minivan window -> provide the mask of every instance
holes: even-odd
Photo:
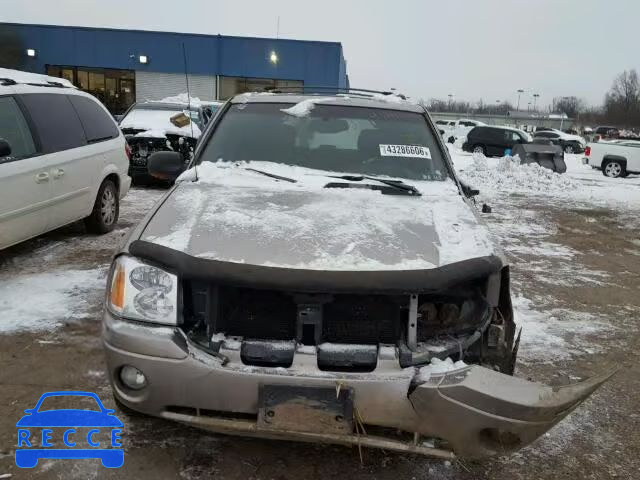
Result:
[[[95,101],[89,98],[78,95],[69,95],[68,98],[79,116],[85,132],[87,140],[89,143],[116,138],[120,133],[114,121],[106,111]]]
[[[34,125],[42,146],[42,153],[52,153],[87,145],[85,133],[77,113],[66,95],[49,93],[21,94],[21,99],[27,108]]]
[[[0,138],[8,142],[12,150],[10,156],[17,158],[21,158],[33,155],[36,151],[34,141],[27,123],[18,105],[13,97],[8,96],[4,97],[0,97]]]
[[[199,160],[212,162],[265,161],[331,171],[405,178],[417,180],[445,180],[449,174],[436,140],[424,117],[420,113],[383,109],[321,104],[316,104],[308,115],[301,117],[292,116],[282,111],[294,105],[277,103],[248,103],[232,105],[222,118],[214,133],[203,150]]]

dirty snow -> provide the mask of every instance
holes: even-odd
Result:
[[[327,189],[323,187],[331,180],[327,175],[340,175],[342,172],[330,172],[266,162],[237,163],[205,162],[197,167],[198,181],[190,183],[185,180],[194,178],[194,168],[179,178],[182,183],[173,193],[163,208],[172,208],[178,218],[166,235],[166,225],[152,220],[145,234],[144,239],[203,258],[258,265],[288,268],[333,270],[400,270],[425,269],[494,253],[494,247],[488,230],[478,223],[472,211],[462,200],[453,181],[411,181],[424,196],[418,197],[383,195],[378,192],[364,189]],[[247,170],[245,166],[286,177],[298,179],[297,183],[284,182]]]
[[[522,328],[522,334],[518,360],[524,363],[539,362],[551,362],[561,360],[566,360],[575,356],[597,353],[602,350],[601,338],[611,333],[616,327],[592,313],[561,309],[540,310],[534,307],[534,302],[519,294],[514,294],[512,300],[517,328]],[[597,335],[595,340],[589,338],[593,334]],[[567,335],[571,336],[571,341],[567,341]]]
[[[5,334],[25,330],[33,331],[53,329],[65,321],[83,319],[91,315],[92,300],[104,290],[107,272],[106,266],[91,270],[61,270],[32,274],[0,276],[0,310],[3,314],[0,320],[0,333]]]

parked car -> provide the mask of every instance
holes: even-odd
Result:
[[[593,134],[606,139],[611,138],[615,138],[619,137],[620,133],[619,129],[615,127],[605,126],[598,126],[593,130]]]
[[[463,144],[462,149],[467,152],[480,153],[486,156],[504,156],[506,151],[513,150],[514,146],[518,144],[522,144],[531,143],[532,139],[530,135],[516,128],[497,126],[480,126],[472,129],[467,136],[467,141]]]
[[[583,153],[586,146],[585,140],[581,137],[577,135],[568,134],[558,130],[552,129],[542,131],[538,130],[533,135],[534,139],[542,139],[547,140],[561,147],[565,153],[571,154],[576,153]]]
[[[83,218],[88,230],[99,234],[111,231],[118,222],[119,202],[127,193],[131,180],[127,174],[129,162],[124,138],[110,114],[98,100],[57,78],[34,75],[0,68],[0,250]]]
[[[636,173],[640,174],[640,141],[621,140],[610,142],[597,142],[588,144],[586,148],[583,163],[602,170],[602,173],[606,176],[615,178],[624,177],[631,173]]]
[[[520,449],[558,423],[605,380],[607,375],[566,387],[549,387],[512,377],[518,342],[510,297],[508,264],[470,200],[479,192],[459,181],[445,145],[425,109],[394,95],[366,95],[350,90],[347,95],[242,95],[234,97],[201,138],[189,169],[181,174],[184,161],[178,152],[155,152],[149,159],[150,174],[177,179],[175,185],[130,234],[112,261],[102,330],[108,374],[115,397],[124,408],[212,430],[255,436],[368,446],[452,458],[453,454],[476,457]],[[422,435],[442,439],[434,449],[414,439]]]
[[[477,126],[485,125],[484,123],[476,120],[461,119],[454,121],[448,121],[443,136],[448,143],[455,143],[456,140],[466,137],[470,130]]]
[[[182,103],[178,101],[181,97],[174,97],[167,100],[155,102],[141,102],[133,104],[121,118],[120,127],[126,138],[131,150],[131,161],[129,173],[135,183],[148,182],[153,179],[148,175],[147,164],[148,156],[157,151],[175,151],[180,153],[185,163],[190,161],[198,139],[207,124],[220,106],[220,102],[204,102],[198,101],[191,104],[186,102]],[[190,123],[184,126],[179,126],[171,122],[171,117],[183,113],[189,117]]]

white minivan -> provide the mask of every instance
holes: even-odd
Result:
[[[92,96],[77,89],[64,80],[0,68],[0,250],[83,218],[89,232],[106,233],[113,229],[118,219],[120,202],[130,187],[128,148],[124,138],[113,118],[101,103]]]

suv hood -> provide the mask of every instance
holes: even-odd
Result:
[[[139,239],[161,245],[200,258],[254,265],[312,270],[413,270],[434,268],[472,258],[497,254],[486,227],[479,222],[473,210],[462,197],[453,181],[406,181],[422,193],[421,197],[382,194],[377,191],[362,189],[323,189],[328,182],[347,182],[327,176],[343,174],[263,162],[239,163],[217,163],[205,162],[197,167],[197,177],[194,169],[185,172],[149,221]],[[264,176],[247,168],[252,168],[298,180],[293,183]],[[361,184],[377,184],[376,180],[363,180]]]

